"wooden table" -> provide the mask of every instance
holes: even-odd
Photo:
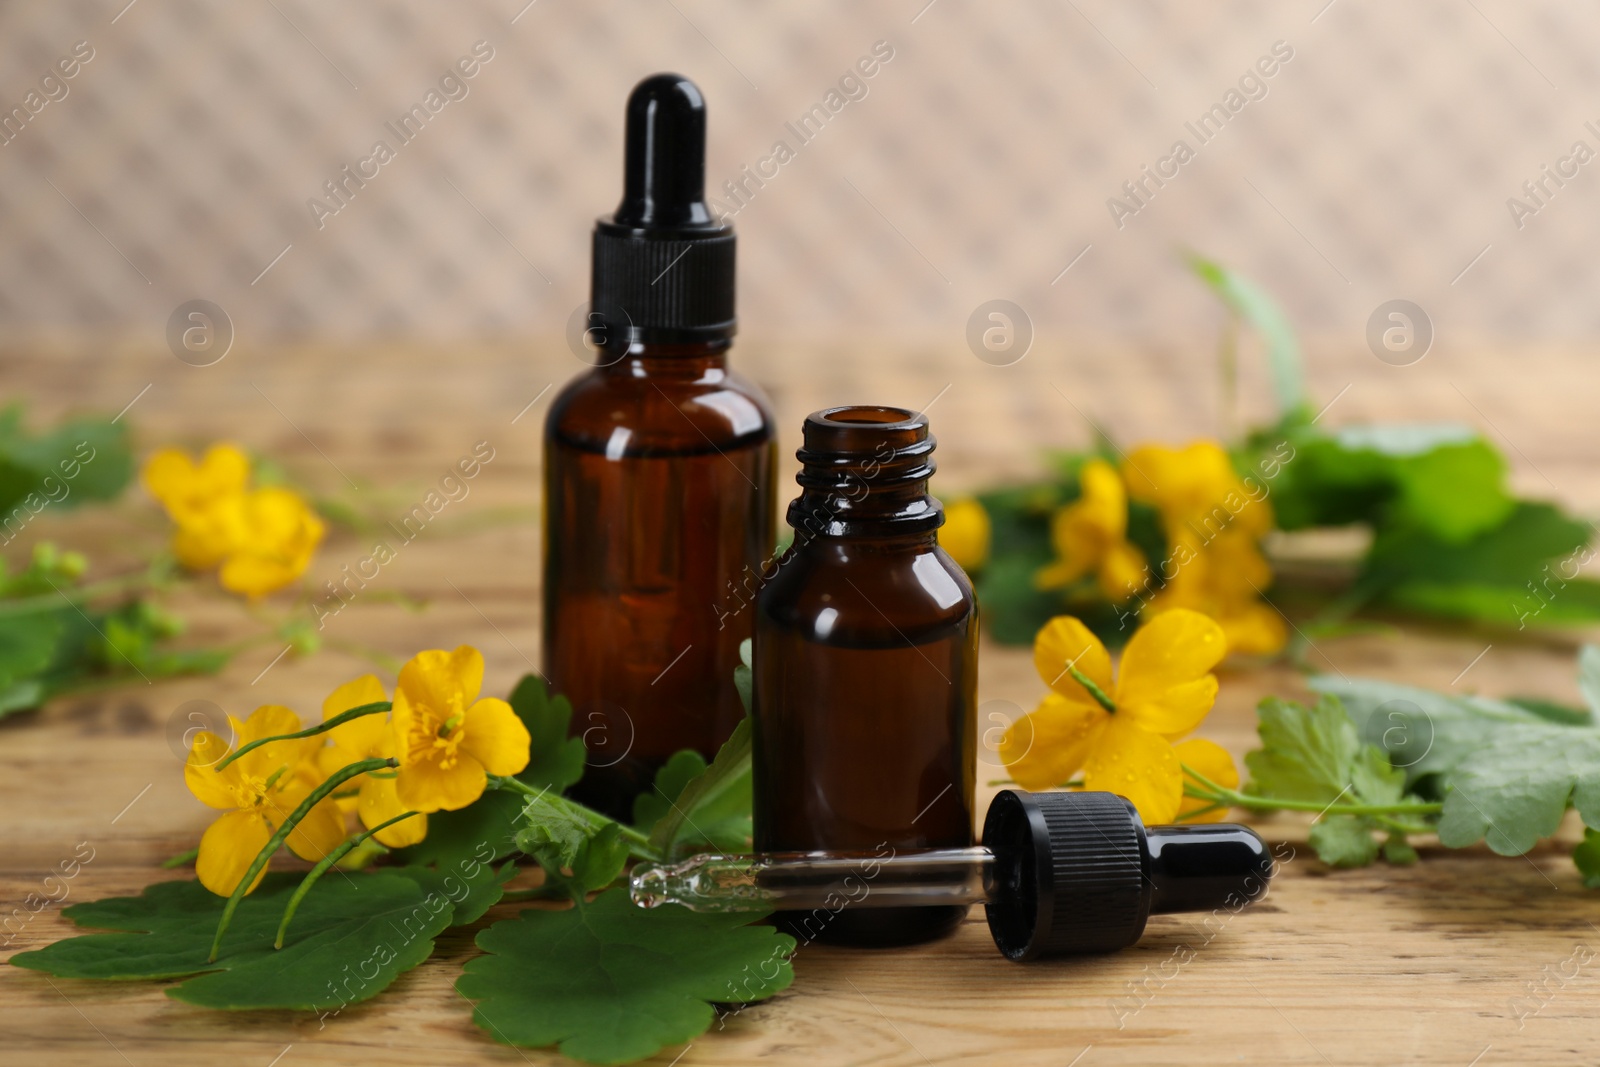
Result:
[[[1017,966],[997,955],[979,915],[944,942],[901,951],[802,950],[792,989],[657,1062],[737,1064],[1196,1064],[1593,1063],[1600,960],[1570,970],[1600,947],[1600,896],[1584,891],[1566,854],[1574,831],[1518,860],[1424,846],[1419,866],[1330,872],[1304,846],[1304,822],[1287,817],[1258,823],[1263,833],[1296,849],[1264,903],[1223,921],[1157,916],[1139,947],[1113,956]],[[537,643],[537,472],[546,387],[578,369],[560,341],[523,347],[237,349],[213,368],[191,368],[143,344],[13,351],[1,365],[8,397],[26,396],[43,416],[74,407],[127,412],[143,448],[231,437],[284,462],[305,485],[403,511],[481,439],[496,455],[446,522],[405,548],[367,596],[327,623],[328,642],[369,646],[395,656],[469,641],[486,652],[489,692],[503,692],[533,666]],[[240,715],[262,702],[283,702],[312,717],[326,691],[368,666],[335,647],[301,660],[263,643],[243,653],[221,677],[139,685],[68,699],[0,724],[0,900],[8,911],[85,840],[95,856],[72,884],[70,901],[133,893],[164,874],[159,860],[191,846],[210,815],[185,790],[167,724],[184,701],[207,698]],[[756,339],[744,346],[742,368],[769,384],[790,450],[802,415],[827,403],[866,400],[931,407],[947,491],[1029,472],[1041,447],[1083,443],[1089,415],[1126,440],[1215,432],[1208,340],[1178,352],[1044,343],[1014,368],[987,367],[959,347],[769,348]],[[0,968],[0,1064],[236,1065],[546,1063],[559,1057],[489,1042],[451,985],[474,948],[467,930],[444,936],[436,956],[374,1000],[322,1025],[312,1013],[216,1014],[166,999],[159,983],[95,984]],[[1482,427],[1511,455],[1518,487],[1600,513],[1590,383],[1593,351],[1437,351],[1415,368],[1393,369],[1350,347],[1312,348],[1312,375],[1333,423],[1371,418],[1456,419]],[[1435,686],[1575,698],[1571,638],[1515,641],[1506,635],[1419,629],[1399,638],[1354,637],[1318,644],[1329,668]],[[163,523],[137,494],[118,509],[39,519],[36,534],[88,548],[98,575],[127,568],[165,536]],[[1203,731],[1239,754],[1253,745],[1253,704],[1262,694],[1305,692],[1291,670],[1225,674],[1219,707]],[[981,697],[1030,707],[1042,690],[1023,649],[983,648]],[[198,640],[226,640],[257,631],[235,600],[195,595],[182,604]],[[312,576],[329,579],[366,553],[361,539],[345,534],[323,547]],[[30,921],[5,952],[37,947],[75,931],[52,909]]]

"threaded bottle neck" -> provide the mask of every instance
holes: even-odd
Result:
[[[803,446],[796,452],[802,466],[796,478],[803,491],[790,505],[787,522],[797,531],[797,541],[809,536],[889,536],[933,532],[943,523],[942,505],[927,493],[927,481],[937,468],[931,456],[936,444],[924,415],[900,408],[876,406],[844,406],[814,412],[803,423]]]

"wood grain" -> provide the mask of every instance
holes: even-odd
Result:
[[[1113,956],[1015,966],[995,953],[979,914],[940,944],[886,952],[804,947],[792,990],[657,1058],[660,1064],[1196,1064],[1593,1063],[1600,962],[1572,965],[1600,949],[1600,897],[1582,890],[1567,854],[1574,831],[1519,860],[1426,847],[1416,868],[1330,872],[1304,848],[1304,821],[1288,817],[1257,823],[1290,856],[1267,901],[1237,915],[1156,917],[1139,947]],[[366,594],[326,625],[329,645],[355,644],[401,655],[469,641],[486,651],[489,691],[504,691],[534,664],[538,636],[536,490],[544,396],[518,416],[543,388],[577,369],[559,344],[534,347],[237,350],[215,368],[187,368],[165,352],[130,344],[107,349],[12,352],[2,365],[6,389],[48,414],[82,406],[115,412],[149,385],[129,414],[143,445],[229,436],[283,461],[304,485],[403,511],[480,439],[496,454],[456,513],[405,548]],[[159,860],[192,845],[209,816],[184,790],[168,722],[187,700],[210,700],[235,713],[279,701],[312,715],[329,688],[368,665],[337,646],[301,660],[266,642],[246,650],[221,678],[172,681],[74,697],[0,724],[0,900],[10,912],[82,841],[96,851],[72,885],[69,902],[132,892],[160,877]],[[1041,447],[1083,442],[1085,414],[1127,439],[1212,433],[1204,375],[1173,353],[1042,345],[1016,368],[988,368],[962,352],[766,352],[749,357],[744,368],[770,385],[789,446],[805,411],[844,399],[929,404],[947,488],[1028,473]],[[436,956],[375,1001],[324,1020],[310,1013],[221,1014],[169,1000],[158,983],[92,984],[0,968],[0,1064],[235,1065],[556,1063],[559,1056],[495,1045],[477,1029],[451,984],[473,949],[470,932],[449,933]],[[1522,489],[1600,511],[1593,424],[1581,390],[1593,351],[1446,352],[1399,388],[1392,369],[1344,352],[1313,358],[1313,375],[1337,422],[1372,417],[1469,421],[1499,439]],[[1514,641],[1503,635],[1431,628],[1318,643],[1325,668],[1437,686],[1573,698],[1572,639]],[[166,535],[146,503],[132,501],[115,511],[43,516],[29,533],[88,547],[98,575],[126,569]],[[1295,674],[1278,669],[1228,675],[1207,732],[1238,754],[1252,746],[1254,702],[1264,693],[1303,693]],[[980,697],[1029,708],[1041,691],[1024,651],[984,646]],[[256,631],[234,600],[196,594],[181,605],[198,639],[233,639]],[[51,906],[18,928],[3,953],[35,948],[75,931]],[[370,547],[348,534],[324,547],[312,576],[331,580]]]

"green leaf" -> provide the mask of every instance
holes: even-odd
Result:
[[[1255,283],[1213,261],[1191,254],[1187,258],[1190,269],[1238,316],[1258,332],[1265,344],[1268,364],[1281,414],[1307,416],[1309,412],[1305,394],[1300,346],[1292,325],[1277,303]]]
[[[546,793],[538,796],[522,796],[515,842],[518,849],[534,858],[550,873],[573,867],[583,849],[598,831],[574,809],[573,803],[553,794]]]
[[[1313,825],[1309,832],[1309,841],[1323,862],[1333,867],[1352,868],[1370,865],[1379,854],[1379,844],[1373,836],[1371,820],[1346,814],[1337,814],[1325,817]]]
[[[1594,725],[1595,721],[1593,713],[1586,707],[1577,707],[1536,697],[1507,696],[1507,702],[1532,713],[1547,721],[1565,725]]]
[[[47,507],[71,508],[85,502],[112,500],[131,482],[133,463],[125,425],[98,418],[75,418],[35,437],[22,429],[20,408],[10,408],[0,429],[0,519],[12,516],[20,506],[28,516]]]
[[[632,906],[625,889],[605,892],[587,905],[559,911],[531,909],[479,932],[475,943],[488,954],[468,961],[455,988],[476,1004],[473,1021],[501,1043],[532,1047],[558,1045],[564,1055],[598,1064],[620,1064],[646,1058],[668,1046],[691,1041],[714,1022],[712,1003],[738,1003],[766,999],[790,985],[793,975],[788,959],[795,940],[768,927],[748,925],[750,915],[701,914],[673,905],[648,910]]]
[[[1516,506],[1506,486],[1504,457],[1470,427],[1454,424],[1380,424],[1349,426],[1329,433],[1313,427],[1291,427],[1286,435],[1275,432],[1256,435],[1251,444],[1258,450],[1272,449],[1282,464],[1273,480],[1274,512],[1282,529],[1363,523],[1379,528],[1410,527],[1453,545],[1500,525]],[[1282,442],[1293,448],[1292,459],[1282,461]]]
[[[0,686],[9,686],[37,675],[44,671],[54,659],[65,628],[64,621],[59,612],[0,616]]]
[[[71,906],[62,912],[80,926],[114,931],[70,938],[11,958],[11,964],[61,977],[104,979],[187,979],[166,992],[175,999],[210,1008],[327,1010],[368,999],[432,954],[433,938],[448,927],[477,919],[502,893],[502,883],[515,872],[509,865],[498,873],[483,863],[444,872],[407,867],[327,878],[317,883],[301,904],[283,950],[271,947],[283,909],[303,875],[296,872],[273,872],[239,905],[216,963],[207,963],[210,942],[225,902],[193,880],[149,885],[140,896],[108,899]]]
[[[1451,772],[1438,829],[1440,842],[1451,848],[1467,847],[1482,838],[1495,853],[1518,856],[1558,829],[1568,805],[1575,805],[1586,826],[1600,829],[1600,730],[1541,722],[1495,733],[1493,744],[1469,753]]]
[[[1600,832],[1586,827],[1583,839],[1573,850],[1572,857],[1583,880],[1583,884],[1588,888],[1600,888]]]
[[[610,885],[620,874],[629,857],[628,845],[621,837],[621,826],[615,822],[605,826],[585,843],[571,865],[572,879],[580,891],[586,893]]]
[[[1447,773],[1471,754],[1493,744],[1501,733],[1546,722],[1539,715],[1510,703],[1480,696],[1447,694],[1379,680],[1338,675],[1319,675],[1308,679],[1308,686],[1317,693],[1338,698],[1361,738],[1388,751],[1394,764],[1405,769],[1413,781],[1423,775]]]
[[[1567,516],[1549,504],[1518,502],[1504,523],[1461,543],[1450,543],[1413,524],[1377,530],[1361,580],[1382,590],[1382,598],[1394,606],[1409,610],[1523,626],[1529,623],[1562,623],[1600,619],[1600,585],[1582,580],[1565,580],[1556,572],[1589,542],[1593,529],[1586,523]]]
[[[516,777],[536,789],[547,789],[559,795],[582,778],[586,754],[583,738],[568,736],[572,707],[566,696],[551,696],[544,678],[530,674],[521,679],[507,700],[530,733],[530,765]]]
[[[1260,796],[1331,804],[1347,792],[1361,743],[1338,700],[1324,697],[1311,708],[1270,696],[1258,704],[1258,732],[1263,748],[1247,753],[1244,759],[1252,777],[1247,792]]]
[[[1403,835],[1391,834],[1383,845],[1383,855],[1386,862],[1398,866],[1408,866],[1419,862],[1419,857],[1414,847],[1410,845]]]
[[[753,649],[753,640],[748,638],[740,642],[739,651],[741,663],[734,668],[734,683],[746,715],[750,715],[753,707],[753,669],[752,665]]]
[[[740,852],[748,850],[752,835],[752,796],[749,779],[747,775],[730,787],[700,800],[697,807],[687,812],[674,846],[706,844],[718,852]],[[658,822],[669,814],[687,787],[707,769],[704,758],[692,750],[682,750],[671,757],[657,773],[652,791],[639,795],[634,802],[634,824],[648,835]]]
[[[748,716],[742,720],[719,750],[709,767],[685,786],[675,802],[655,824],[650,833],[649,846],[664,855],[670,854],[677,845],[692,838],[701,819],[710,824],[722,823],[750,809],[752,792],[751,781],[752,720]]]
[[[1578,685],[1584,701],[1592,715],[1600,716],[1600,646],[1585,644],[1580,651],[1578,659]]]

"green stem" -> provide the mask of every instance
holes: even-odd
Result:
[[[337,771],[309,794],[281,825],[258,854],[227,901],[212,944],[208,962],[215,962],[219,954],[221,940],[239,903],[253,885],[258,874],[303,818],[342,783],[368,771],[399,765],[396,759],[374,758],[350,764]]]
[[[282,949],[287,929],[300,903],[320,877],[346,854],[382,830],[403,820],[420,813],[413,811],[408,811],[392,818],[364,832],[350,837],[329,853],[310,870],[289,900],[277,931],[274,948]]]
[[[64,595],[67,602],[74,604],[117,593],[160,586],[161,580],[148,570],[45,594],[39,594],[0,601],[0,617],[30,614],[40,611],[61,609]]]
[[[1441,813],[1442,803],[1420,802],[1399,802],[1391,804],[1324,804],[1320,802],[1268,797],[1247,794],[1218,785],[1186,764],[1182,764],[1183,773],[1201,784],[1205,789],[1198,790],[1185,786],[1184,795],[1257,811],[1283,810],[1308,811],[1326,814],[1340,814],[1378,816],[1406,814],[1428,815]]]
[[[1091,679],[1087,675],[1074,665],[1069,665],[1067,669],[1073,678],[1109,713],[1115,713],[1117,709],[1113,700]]]
[[[664,860],[650,844],[649,838],[632,827],[609,818],[571,799],[559,796],[551,799],[558,799],[597,832],[612,824],[618,826],[621,839],[628,844],[630,853],[638,858],[660,862]],[[536,789],[514,777],[490,775],[488,780],[489,788],[514,792],[533,797],[549,796],[550,791],[546,789]]]
[[[392,706],[390,701],[381,701],[352,708],[315,726],[298,732],[262,738],[244,745],[217,762],[213,769],[219,771],[244,754],[260,746],[270,743],[287,740],[308,738],[322,734],[344,723],[360,717],[389,711]]]
[[[196,847],[168,858],[160,864],[162,869],[174,869],[192,863],[198,856],[200,848]]]

